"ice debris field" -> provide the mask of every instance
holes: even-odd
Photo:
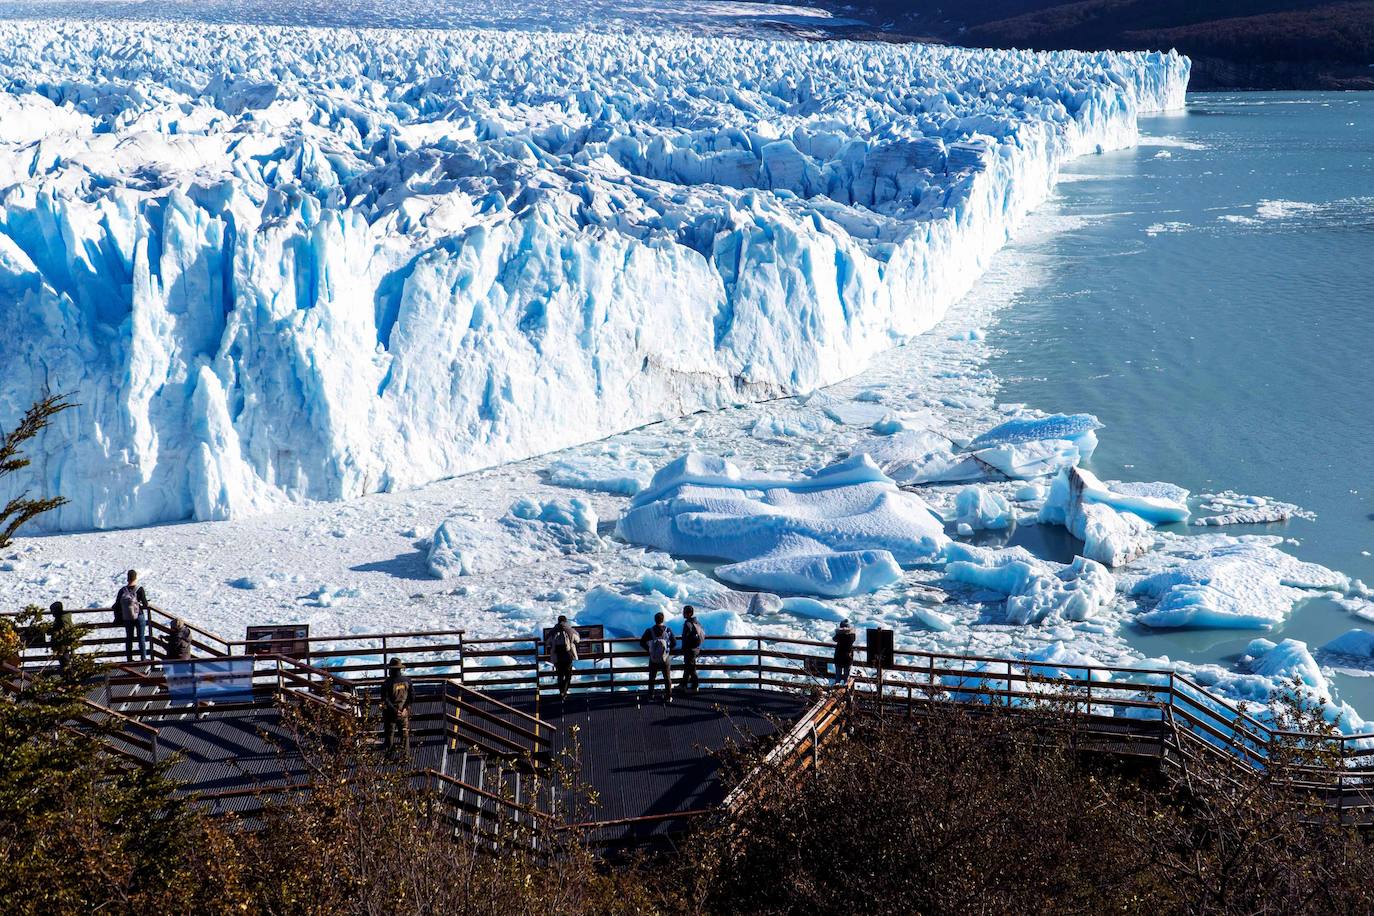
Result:
[[[560,612],[626,634],[691,600],[712,632],[826,636],[839,618],[896,628],[903,646],[966,650],[1065,665],[1122,662],[1180,668],[1229,696],[1260,702],[1294,676],[1342,729],[1364,727],[1325,678],[1328,657],[1358,667],[1374,655],[1359,629],[1313,655],[1304,644],[1257,639],[1234,667],[1142,659],[1121,635],[1127,626],[1269,629],[1312,594],[1336,595],[1358,614],[1369,610],[1364,584],[1284,554],[1279,536],[1217,534],[1215,527],[1292,517],[1295,507],[1227,494],[1200,499],[1170,484],[1099,480],[1088,468],[1101,426],[1094,417],[996,405],[980,329],[1006,297],[974,284],[1071,157],[1134,143],[1139,115],[1181,105],[1189,63],[1174,54],[1043,54],[649,32],[411,31],[0,21],[0,297],[1,423],[10,424],[38,390],[72,391],[80,402],[40,442],[27,486],[68,496],[49,536],[29,538],[0,559],[0,597],[102,606],[124,567],[139,565],[158,603],[232,634],[249,621],[300,620],[323,632],[463,626],[476,636],[529,633]]]

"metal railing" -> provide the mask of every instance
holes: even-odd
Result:
[[[912,713],[922,704],[936,701],[1026,707],[1050,702],[1092,724],[1089,734],[1125,741],[1166,761],[1203,753],[1221,753],[1253,767],[1267,767],[1277,742],[1318,750],[1327,763],[1296,768],[1304,786],[1325,795],[1351,816],[1374,822],[1374,734],[1285,733],[1180,673],[1147,667],[1083,665],[956,653],[897,651],[890,667],[874,668],[861,645],[856,648],[852,689],[855,700]],[[402,658],[413,679],[455,685],[444,690],[478,690],[489,704],[494,692],[533,691],[537,697],[554,690],[554,669],[537,636],[469,639],[461,629],[310,637],[306,640],[280,640],[306,648],[292,657],[261,654],[253,677],[275,678],[278,687],[309,689],[328,683],[330,696],[380,681],[391,658]],[[807,691],[828,682],[833,643],[751,634],[707,636],[697,666],[704,686]],[[598,652],[576,663],[571,691],[636,690],[648,687],[648,657],[636,639],[607,637]],[[534,754],[545,749],[527,735],[498,730],[475,711],[456,715],[470,738],[483,738],[493,754],[506,742],[531,742],[510,754]],[[103,658],[123,657],[122,625],[100,621],[82,649]],[[229,641],[202,629],[193,629],[195,652],[214,657],[263,648],[263,641]],[[156,646],[164,648],[169,614],[152,620]],[[25,651],[24,667],[52,660],[41,648]],[[550,727],[537,718],[520,726],[536,735]],[[522,722],[504,703],[505,722]],[[480,734],[489,724],[502,741]],[[101,609],[74,614],[110,614]]]

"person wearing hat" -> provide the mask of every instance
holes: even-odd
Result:
[[[398,730],[407,756],[410,751],[410,709],[413,696],[413,684],[404,674],[400,658],[392,658],[388,665],[388,672],[381,689],[384,735],[384,753],[391,754],[395,746],[395,740]]]
[[[834,684],[839,685],[845,683],[849,680],[857,634],[849,619],[845,618],[834,632],[833,637],[835,643],[834,658]]]

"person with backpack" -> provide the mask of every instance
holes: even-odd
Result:
[[[565,700],[571,684],[574,663],[578,658],[579,638],[575,628],[571,625],[565,615],[560,615],[549,639],[547,649],[552,659],[555,670],[560,699]]]
[[[683,608],[684,621],[682,637],[683,681],[692,692],[699,691],[700,684],[697,666],[700,650],[706,636],[704,628],[696,618],[694,606],[688,605]]]
[[[125,644],[126,662],[134,663],[133,646],[136,638],[139,650],[139,661],[146,661],[148,657],[148,646],[147,639],[149,603],[144,589],[137,585],[138,573],[132,569],[127,572],[127,582],[117,593],[113,609],[115,622],[123,624],[125,632]]]
[[[406,755],[410,753],[410,714],[413,697],[413,684],[404,674],[402,663],[399,658],[392,658],[388,665],[388,672],[381,689],[384,736],[383,753],[389,755],[393,752],[398,731],[403,742]]]
[[[171,660],[189,660],[192,656],[192,632],[190,627],[183,618],[177,617],[172,620],[170,629],[166,641],[166,659]]]
[[[857,636],[857,632],[847,617],[834,632],[833,637],[835,643],[834,660],[834,684],[839,685],[847,682],[849,678]]]
[[[664,679],[664,705],[670,704],[672,696],[672,678],[670,666],[670,656],[676,645],[676,636],[665,623],[666,618],[662,611],[655,614],[654,625],[644,631],[640,641],[641,645],[648,654],[649,682],[649,700],[653,700],[657,676],[661,673]]]

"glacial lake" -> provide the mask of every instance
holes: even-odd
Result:
[[[1367,93],[1190,94],[1186,112],[1142,121],[1142,146],[1076,160],[1039,218],[1059,221],[1063,231],[1021,245],[1015,263],[1034,265],[1013,307],[1002,311],[987,340],[1001,352],[990,365],[1004,383],[1000,398],[1053,411],[1093,413],[1106,425],[1090,467],[1103,478],[1172,481],[1197,493],[1230,490],[1288,501],[1317,514],[1316,520],[1193,531],[1278,534],[1297,541],[1285,550],[1374,584],[1374,269],[1374,97]],[[1320,597],[1301,606],[1274,631],[1134,631],[1129,641],[1146,654],[1232,664],[1253,637],[1301,639],[1314,649],[1352,627],[1374,628]],[[1340,696],[1368,717],[1374,716],[1374,678],[1335,675]]]

